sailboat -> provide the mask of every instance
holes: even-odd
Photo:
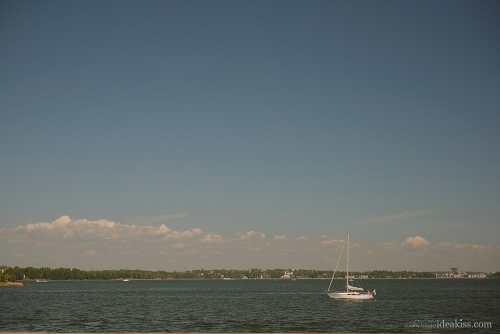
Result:
[[[327,291],[328,296],[333,299],[343,299],[360,300],[364,300],[373,299],[376,294],[375,289],[371,294],[369,290],[365,292],[363,288],[353,286],[349,284],[350,279],[349,278],[349,234],[348,232],[345,240],[335,269]],[[347,243],[347,260],[346,283],[346,291],[336,291],[330,290],[334,279],[338,264],[340,260],[346,241]]]

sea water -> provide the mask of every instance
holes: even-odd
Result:
[[[374,279],[361,281],[362,286],[371,290],[376,289],[377,293],[374,300],[360,301],[332,300],[324,293],[330,281],[298,279],[294,280],[132,280],[128,282],[118,281],[51,281],[46,283],[26,282],[28,287],[0,287],[0,331],[59,332],[332,332],[414,332],[483,333],[500,332],[500,279]],[[338,287],[342,288],[345,282],[337,281]]]

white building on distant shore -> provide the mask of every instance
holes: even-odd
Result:
[[[452,270],[444,273],[445,274],[440,275],[436,272],[436,278],[485,278],[488,276],[484,273],[477,273],[469,274],[468,275],[466,271],[461,271],[457,268],[449,268]]]

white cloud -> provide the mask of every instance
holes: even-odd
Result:
[[[144,238],[153,238],[157,237],[166,240],[172,239],[176,240],[195,237],[203,233],[201,229],[197,228],[185,231],[174,231],[167,227],[163,224],[159,226],[145,226],[129,225],[117,223],[103,219],[99,220],[91,221],[84,219],[73,220],[68,216],[63,216],[52,222],[43,222],[18,226],[14,230],[19,236],[34,240],[44,241],[57,240],[97,240],[101,239],[110,240],[134,240]]]
[[[170,231],[165,235],[164,240],[173,239],[177,240],[180,239],[192,238],[199,235],[203,234],[202,230],[198,228],[193,229],[181,232],[177,231]]]
[[[493,247],[489,246],[480,245],[474,244],[455,244],[454,247],[456,249],[462,249],[476,251],[483,252],[487,252],[492,251],[495,249]]]
[[[374,260],[377,261],[379,268],[385,267],[390,270],[420,270],[425,271],[446,270],[450,267],[455,266],[467,271],[491,271],[494,267],[493,263],[500,263],[500,247],[496,248],[491,246],[484,245],[444,242],[432,244],[419,235],[414,237],[410,237],[401,243],[389,242],[384,242],[377,245],[374,249]]]
[[[378,246],[380,246],[385,249],[389,249],[389,250],[394,248],[394,247],[398,246],[398,244],[393,242],[383,242]]]
[[[242,232],[231,235],[222,235],[211,232],[204,232],[199,228],[193,228],[183,231],[175,231],[164,225],[156,226],[143,226],[123,224],[103,219],[99,220],[72,219],[65,215],[54,221],[22,225],[12,229],[0,229],[0,261],[9,261],[13,256],[6,256],[4,250],[8,244],[10,254],[16,254],[16,264],[21,264],[41,266],[48,265],[56,267],[63,265],[85,269],[82,265],[101,269],[132,267],[140,269],[155,269],[164,265],[164,270],[177,270],[186,268],[218,268],[229,267],[238,268],[253,267],[268,268],[284,266],[307,268],[327,269],[336,263],[338,254],[346,240],[326,235],[316,238],[302,236],[297,238],[284,234],[276,234],[268,241],[264,233],[257,231]],[[390,240],[371,247],[351,242],[353,265],[358,269],[419,270],[445,270],[451,266],[457,266],[467,270],[482,270],[486,266],[492,267],[491,263],[500,263],[500,248],[477,244],[442,242],[433,245],[422,237],[417,235],[398,242]],[[465,267],[472,263],[477,267]],[[81,263],[82,258],[86,258],[85,263]]]
[[[266,237],[264,233],[257,232],[253,231],[250,231],[245,234],[239,233],[238,233],[235,235],[238,239],[243,240],[247,240],[251,238],[263,239],[264,241],[266,238]]]
[[[98,253],[93,249],[90,250],[82,254],[82,256],[87,257],[93,257],[98,255]]]
[[[404,246],[408,246],[413,248],[417,248],[429,246],[430,244],[429,242],[420,236],[416,236],[414,237],[409,237],[400,245]]]
[[[296,238],[290,237],[292,236],[282,235],[275,235],[272,239],[272,241],[287,241],[291,242],[296,241],[308,241],[311,240],[307,237],[303,236]]]
[[[320,239],[321,239],[321,244],[324,245],[330,245],[339,246],[341,247],[344,243],[344,239],[335,239],[330,237],[326,235],[322,235]]]
[[[207,243],[222,243],[224,242],[224,238],[221,236],[217,234],[212,233],[208,233],[203,237],[202,242]]]

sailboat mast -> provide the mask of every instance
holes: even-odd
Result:
[[[349,233],[347,233],[347,264],[346,281],[346,291],[349,292]]]
[[[346,244],[347,239],[345,239],[343,244],[342,247],[337,263],[333,273],[332,278],[331,280],[327,291],[330,291],[330,289],[332,285],[335,275],[337,269],[343,252],[344,248]]]

